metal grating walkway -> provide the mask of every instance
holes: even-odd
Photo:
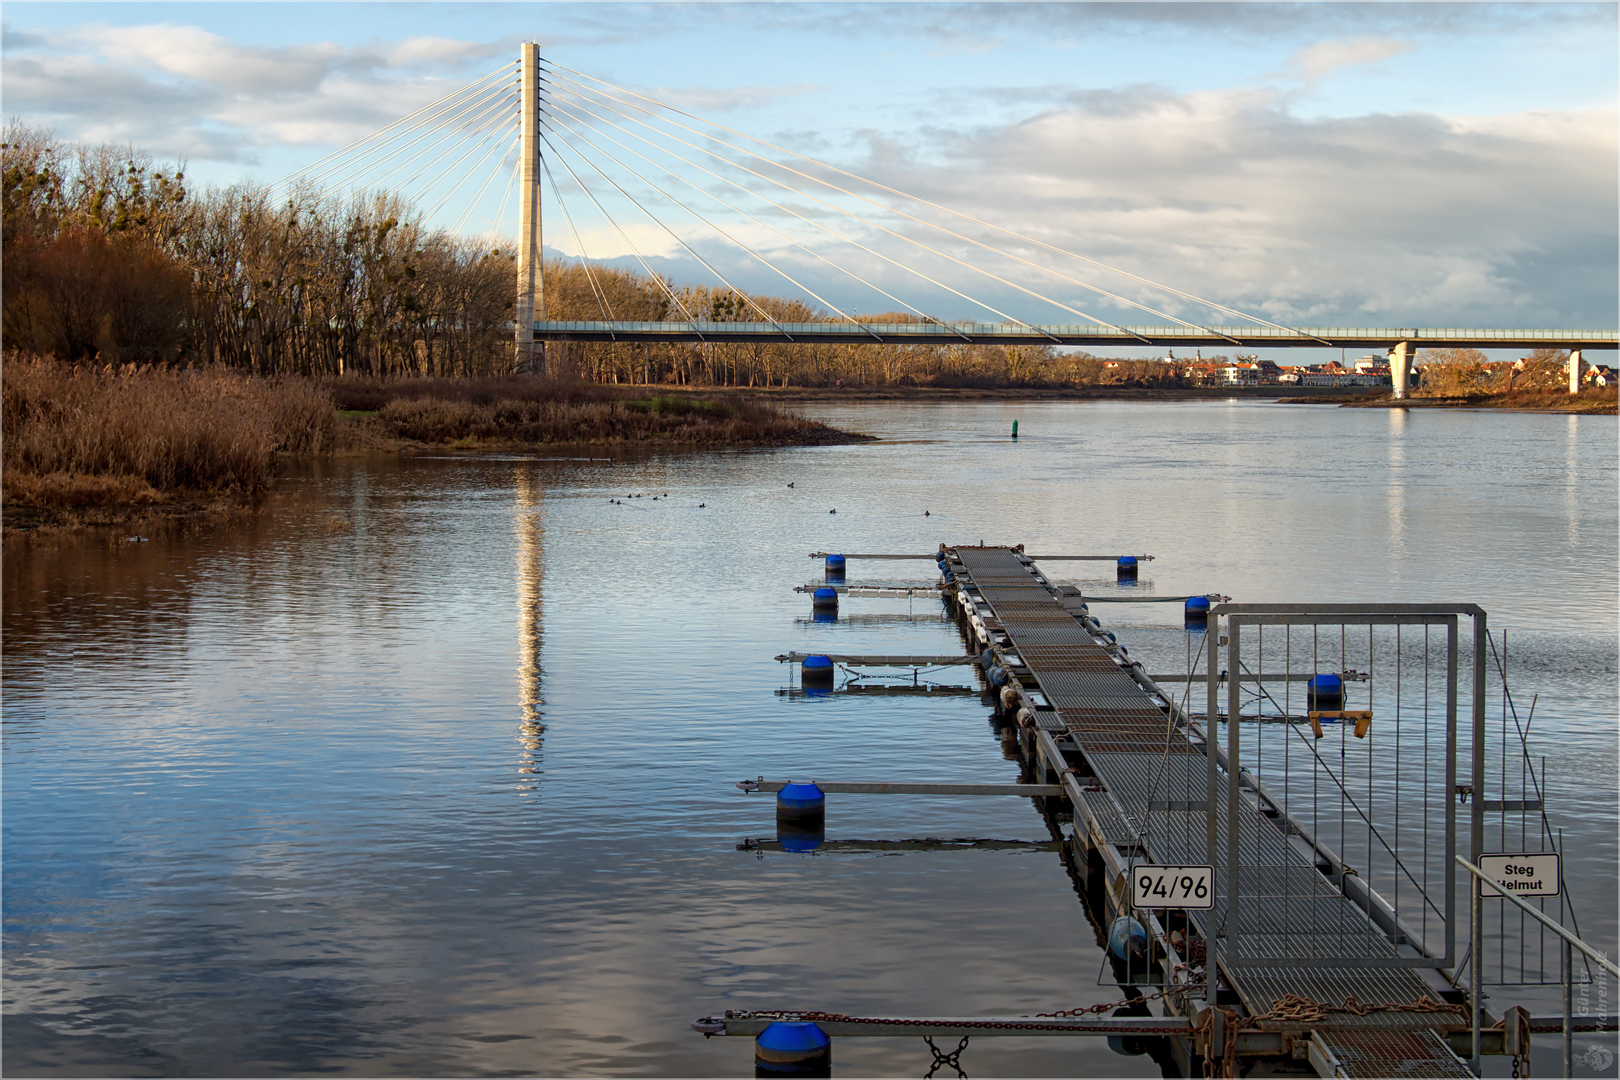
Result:
[[[987,608],[1124,815],[1109,813],[1109,842],[1128,829],[1154,863],[1202,864],[1208,861],[1205,802],[1207,791],[1206,757],[1086,630],[1023,558],[1008,548],[954,548],[968,579],[963,585]],[[1353,996],[1359,1003],[1412,1003],[1433,993],[1410,969],[1337,966],[1333,961],[1396,957],[1396,949],[1365,913],[1317,869],[1312,858],[1270,817],[1253,805],[1238,820],[1242,892],[1257,902],[1238,913],[1239,940],[1255,950],[1220,968],[1251,1014],[1263,1013],[1287,993],[1336,1005]],[[1355,1023],[1341,1027],[1331,1019],[1316,1025],[1352,1076],[1472,1076],[1434,1030],[1411,1030],[1411,1013],[1381,1012],[1363,1016],[1335,1014]],[[1194,917],[1205,937],[1226,924],[1225,887],[1220,888],[1215,909]],[[1225,851],[1230,823],[1224,798],[1218,802],[1218,850]]]

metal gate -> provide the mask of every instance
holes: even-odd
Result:
[[[1456,960],[1460,617],[1473,619],[1472,740],[1477,753],[1483,753],[1485,612],[1473,605],[1227,605],[1213,609],[1207,643],[1207,833],[1220,901],[1211,916],[1222,964],[1231,968],[1389,968],[1452,967]],[[1225,723],[1224,756],[1218,752],[1220,723]]]

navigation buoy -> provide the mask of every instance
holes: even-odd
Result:
[[[835,589],[828,587],[816,588],[813,594],[813,609],[836,611],[838,604],[838,594]]]
[[[804,687],[814,687],[830,688],[834,680],[834,664],[826,655],[812,655],[806,657],[801,663],[801,680]]]
[[[1015,440],[1018,438],[1018,421],[1015,419],[1012,423],[1011,437]]]
[[[1307,703],[1309,711],[1341,711],[1344,707],[1344,685],[1340,675],[1331,673],[1317,673],[1307,683]]]
[[[825,559],[825,574],[826,580],[840,582],[845,581],[846,559],[842,554],[828,554]]]
[[[1120,556],[1117,561],[1117,578],[1121,580],[1135,580],[1138,576],[1138,559],[1134,556]]]
[[[768,1025],[755,1040],[755,1077],[831,1077],[831,1040],[816,1023],[777,1021]]]

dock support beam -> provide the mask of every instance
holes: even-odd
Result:
[[[1410,342],[1401,341],[1388,352],[1392,381],[1393,395],[1395,399],[1406,399],[1410,383],[1412,361],[1415,349]]]
[[[1569,380],[1568,389],[1570,394],[1576,394],[1580,392],[1584,370],[1582,350],[1578,349],[1570,349],[1568,376]]]
[[[519,373],[545,374],[545,342],[534,342],[534,322],[545,318],[541,266],[540,154],[538,129],[539,93],[539,61],[536,43],[528,42],[520,46],[519,80],[520,92],[519,115],[520,138],[519,179],[519,242],[517,254],[517,290],[514,319],[516,325],[514,366]]]

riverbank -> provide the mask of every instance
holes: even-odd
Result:
[[[373,453],[409,454],[431,449],[506,450],[655,447],[672,449],[812,445],[859,442],[869,437],[835,429],[737,394],[639,393],[629,388],[556,384],[530,378],[317,380],[288,375],[267,379],[219,369],[88,368],[13,354],[4,359],[1,416],[5,434],[0,485],[0,527],[11,530],[115,524],[152,518],[226,514],[254,506],[275,481],[279,459]]]
[[[1457,396],[1417,395],[1397,400],[1387,390],[1375,396],[1307,397],[1280,398],[1278,403],[1295,404],[1330,404],[1362,408],[1421,408],[1510,411],[1586,415],[1620,415],[1620,388],[1591,388],[1574,395],[1560,389],[1521,391],[1512,393]]]

